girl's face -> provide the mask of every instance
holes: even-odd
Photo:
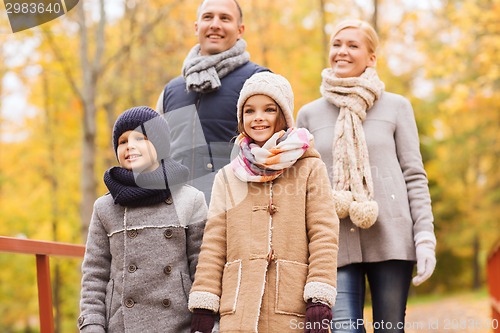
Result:
[[[255,143],[261,147],[273,134],[285,128],[283,125],[279,126],[281,111],[277,103],[273,99],[266,95],[258,94],[260,95],[254,95],[247,99],[243,107],[243,125],[245,134],[251,138]]]
[[[149,172],[154,170],[159,167],[159,163],[157,160],[157,153],[153,144],[148,140],[146,136],[139,132],[130,130],[125,132],[119,137],[118,142],[117,155],[120,166],[128,170],[139,172]]]
[[[331,45],[329,55],[329,62],[336,76],[340,78],[357,77],[363,73],[368,66],[375,66],[376,60],[376,55],[369,50],[365,36],[361,30],[356,28],[347,28],[338,32],[331,40]]]

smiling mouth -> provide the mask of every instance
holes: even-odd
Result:
[[[218,35],[208,35],[207,38],[212,39],[222,39],[225,37]]]
[[[143,155],[137,154],[132,154],[134,155],[130,155],[126,157],[126,160],[131,161],[135,160],[142,156]]]
[[[271,126],[255,126],[251,128],[254,130],[264,130],[269,128]]]

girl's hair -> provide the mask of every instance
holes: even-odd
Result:
[[[331,40],[342,30],[349,28],[356,28],[362,31],[365,35],[368,48],[369,52],[375,53],[379,44],[379,39],[377,33],[371,25],[365,21],[352,19],[347,19],[349,20],[344,20],[337,24],[334,29],[331,35]]]
[[[281,108],[278,103],[275,102],[279,111],[279,116],[276,122],[276,131],[285,130],[289,129],[288,128],[286,121],[285,116]],[[249,137],[247,133],[245,132],[244,127],[244,114],[242,114],[239,122],[238,123],[238,132],[244,135],[245,136]],[[246,102],[242,105],[244,106]],[[243,113],[243,109],[242,107],[242,111]]]

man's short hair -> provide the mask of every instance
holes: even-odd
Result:
[[[239,1],[233,0],[237,7],[239,15],[239,24],[242,24],[243,20],[243,13],[241,7],[238,2]],[[198,5],[197,14],[197,19],[199,19],[201,11],[201,8],[202,6],[206,0],[203,0],[199,6]]]

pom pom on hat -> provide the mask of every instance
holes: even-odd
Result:
[[[237,112],[238,124],[242,123],[242,118],[243,106],[248,98],[255,95],[265,95],[271,97],[279,106],[284,115],[286,122],[288,128],[294,127],[293,113],[294,105],[294,97],[292,88],[288,80],[281,75],[270,72],[260,72],[253,75],[246,80],[241,90],[237,104]]]
[[[165,119],[154,110],[146,106],[139,106],[128,109],[119,116],[114,124],[112,138],[115,155],[117,152],[119,137],[125,132],[130,130],[139,132],[145,135],[155,148],[159,160],[169,157],[170,153],[170,131]]]

